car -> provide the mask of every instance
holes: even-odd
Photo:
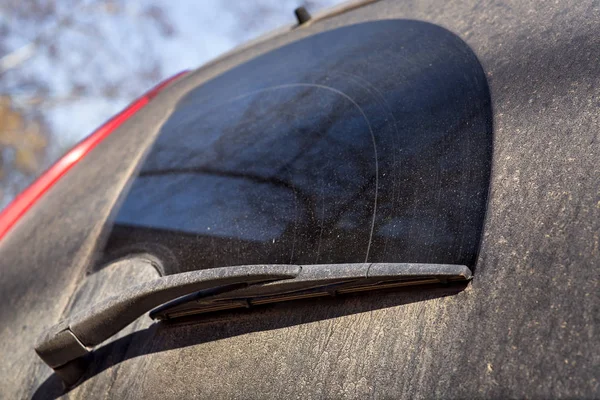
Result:
[[[600,236],[599,44],[598,5],[591,1],[538,4],[523,1],[407,2],[383,0],[351,2],[312,16],[303,8],[296,10],[299,23],[253,41],[193,71],[184,71],[150,90],[68,152],[0,213],[0,352],[0,393],[7,398],[510,398],[598,398],[600,358],[598,331]]]

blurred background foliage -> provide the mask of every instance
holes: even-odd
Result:
[[[293,9],[302,5],[313,11],[342,2],[339,0],[209,0],[172,2],[168,0],[130,1],[120,0],[0,0],[0,209],[67,150],[107,119],[159,81],[183,69],[193,69],[237,45],[282,25],[294,23]]]

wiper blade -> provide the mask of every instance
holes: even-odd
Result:
[[[469,268],[463,265],[404,263],[354,263],[350,264],[338,264],[304,265],[298,276],[290,280],[271,282],[235,290],[226,287],[220,292],[200,292],[181,297],[150,311],[150,318],[163,320],[204,313],[239,308],[247,308],[256,305],[316,297],[395,287],[421,285],[470,280],[472,276]]]
[[[85,370],[83,359],[93,348],[121,330],[146,312],[157,306],[190,293],[213,288],[220,294],[226,288],[231,290],[271,281],[295,278],[299,273],[302,267],[293,265],[254,265],[227,267],[196,271],[167,276],[138,285],[119,295],[111,297],[72,317],[50,328],[40,339],[35,347],[37,353],[69,386],[77,382]]]
[[[111,297],[68,319],[49,329],[36,344],[35,350],[45,363],[55,370],[67,385],[73,385],[81,378],[87,365],[85,356],[96,346],[118,332],[146,312],[155,308],[149,315],[155,319],[165,319],[206,312],[339,293],[353,292],[395,286],[417,285],[453,281],[465,281],[471,279],[471,270],[463,265],[431,264],[358,263],[354,264],[290,265],[265,265],[235,266],[196,271],[167,276],[135,286],[123,294]]]

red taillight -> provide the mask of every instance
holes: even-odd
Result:
[[[183,71],[160,83],[128,106],[79,143],[60,159],[19,195],[0,213],[0,240],[9,230],[42,195],[46,192],[67,172],[79,161],[105,138],[109,135],[124,122],[142,108],[163,89],[172,82],[189,71]]]

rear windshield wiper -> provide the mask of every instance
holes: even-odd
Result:
[[[362,291],[396,287],[465,281],[471,279],[471,272],[469,268],[461,265],[405,263],[353,263],[349,264],[337,264],[303,265],[297,277],[287,280],[281,280],[243,288],[238,288],[231,286],[201,291],[173,300],[158,307],[150,312],[150,318],[164,320],[191,315],[237,308],[248,308],[252,306],[285,301],[335,295]]]
[[[383,287],[413,285],[452,281],[463,281],[471,279],[471,271],[466,266],[438,264],[409,264],[364,263],[358,264],[288,265],[259,265],[224,267],[190,272],[166,276],[134,287],[120,295],[111,297],[52,327],[44,334],[35,347],[37,354],[69,385],[75,384],[82,376],[86,369],[85,357],[94,347],[112,336],[146,312],[160,305],[151,313],[151,317],[162,319],[216,310],[310,297],[321,294],[353,292]]]

